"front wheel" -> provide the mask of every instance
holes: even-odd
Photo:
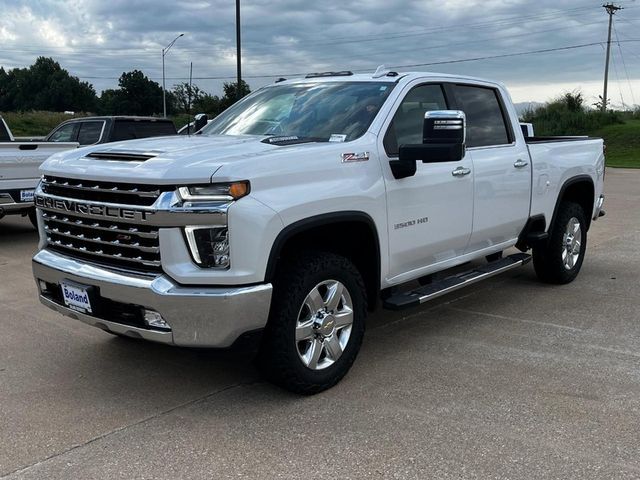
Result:
[[[574,280],[580,271],[585,256],[587,241],[586,217],[582,207],[574,202],[562,202],[557,213],[554,223],[551,227],[551,233],[547,243],[533,249],[533,263],[538,278],[544,282],[558,284],[565,284]]]
[[[330,388],[342,379],[355,360],[363,338],[366,309],[365,287],[360,273],[348,259],[331,253],[314,252],[300,255],[297,259],[286,264],[276,279],[270,317],[258,358],[259,366],[270,380],[288,390],[301,394],[314,394]]]

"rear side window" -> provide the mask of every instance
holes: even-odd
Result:
[[[406,95],[395,114],[384,139],[384,146],[388,155],[397,155],[399,146],[405,144],[423,144],[423,128],[425,115],[426,111],[441,110],[447,109],[447,105],[441,85],[435,84],[416,86]]]
[[[176,135],[176,130],[174,124],[170,122],[123,120],[116,120],[113,135],[111,141],[117,141],[171,135]]]
[[[460,85],[454,86],[456,100],[460,109],[466,114],[467,124],[467,147],[474,147],[511,144],[510,134],[505,121],[505,116],[496,90],[490,88]]]
[[[70,142],[75,141],[75,135],[77,124],[75,123],[68,123],[70,124],[63,125],[50,135],[48,141],[55,142]]]
[[[89,122],[83,122],[81,123],[78,135],[78,141],[81,146],[90,145],[97,143],[100,139],[104,124],[104,122],[94,121]]]

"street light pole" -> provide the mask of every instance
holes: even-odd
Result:
[[[171,42],[166,47],[162,49],[162,85],[163,107],[163,115],[165,119],[167,115],[166,108],[166,99],[165,76],[165,55],[178,39],[185,34],[181,33]]]

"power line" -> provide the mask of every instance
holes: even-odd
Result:
[[[392,65],[389,68],[409,68],[453,64],[476,61],[520,56],[561,51],[565,51],[593,46],[602,45],[602,41],[583,44],[552,48],[487,56],[476,57],[461,59],[414,64]],[[279,73],[259,75],[248,75],[243,78],[265,78],[294,77],[306,75],[307,72],[297,72],[295,73]],[[194,77],[194,80],[222,80],[235,78],[232,76],[208,76],[204,77]],[[78,78],[89,79],[117,79],[118,77],[82,76]],[[369,67],[371,68],[354,70],[356,73],[372,71],[374,67]],[[183,77],[172,77],[169,79],[178,80],[185,79]],[[640,41],[640,39],[635,39],[627,41]]]
[[[617,44],[622,62],[627,81],[632,99],[633,105],[635,108],[636,103],[630,78],[626,63],[620,43],[616,26],[614,25],[614,31],[616,38]]]

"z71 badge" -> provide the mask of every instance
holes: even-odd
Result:
[[[343,163],[352,162],[368,161],[369,159],[369,152],[361,152],[359,153],[344,153],[341,155],[342,161]]]

